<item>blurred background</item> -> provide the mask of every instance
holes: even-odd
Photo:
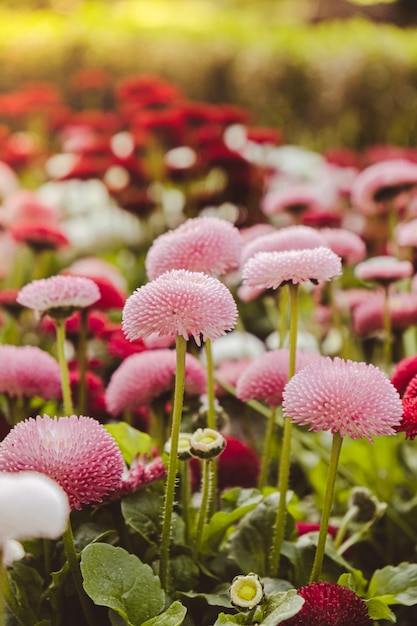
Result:
[[[0,0],[0,94],[10,92],[29,82],[53,81],[76,110],[86,106],[69,77],[81,70],[103,70],[111,83],[138,73],[155,74],[178,85],[188,98],[211,103],[229,103],[247,108],[256,124],[280,128],[288,143],[322,151],[342,147],[359,150],[376,143],[415,147],[417,138],[417,2],[412,0],[197,0],[19,0]],[[111,91],[101,90],[100,102],[89,105],[111,108]]]

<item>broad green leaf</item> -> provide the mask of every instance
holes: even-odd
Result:
[[[393,596],[394,600],[388,604],[400,604],[410,606],[417,604],[417,563],[412,563],[404,562],[397,566],[388,565],[382,569],[375,571],[370,581],[367,596],[369,598],[385,596]]]
[[[396,621],[396,617],[387,604],[377,598],[372,598],[365,601],[367,605],[369,617],[374,620],[387,620],[393,623],[397,622]]]
[[[81,570],[84,581],[83,585],[86,592],[95,604],[111,608],[124,618],[129,626],[136,626],[159,614],[164,605],[165,595],[161,588],[159,579],[153,572],[149,565],[142,563],[139,558],[119,547],[115,547],[109,544],[94,543],[87,546],[81,553]]]
[[[182,554],[170,558],[170,574],[173,582],[173,586],[177,592],[180,591],[187,591],[193,588],[197,585],[199,577],[199,569],[194,560],[189,556]]]
[[[260,497],[257,502],[253,502],[244,506],[238,508],[231,512],[225,512],[221,511],[214,514],[211,518],[209,522],[204,528],[201,547],[201,553],[206,554],[215,553],[219,547],[224,537],[226,532],[234,523],[238,521],[247,513],[254,509],[262,497]]]
[[[146,621],[142,626],[180,626],[183,622],[187,612],[187,609],[179,601],[175,601],[165,612],[151,619]]]
[[[291,589],[285,592],[280,592],[268,598],[267,604],[263,607],[263,615],[262,626],[275,626],[295,615],[300,611],[304,603],[304,599],[298,595],[296,589]]]
[[[278,496],[274,494],[262,502],[242,519],[236,530],[233,534],[230,541],[231,555],[236,561],[243,573],[255,572],[261,577],[267,574],[271,538],[273,535],[273,528],[275,521]]]
[[[162,517],[163,498],[159,494],[145,490],[141,490],[121,500],[121,508],[122,514],[127,524],[137,532],[150,544],[154,544],[159,541],[160,533],[160,525]]]
[[[240,507],[260,502],[264,497],[262,493],[258,489],[252,488],[233,487],[223,492],[221,496],[221,510],[229,513]]]
[[[15,593],[15,598],[19,606],[19,615],[15,616],[20,619],[22,624],[30,626],[38,621],[41,596],[43,589],[43,579],[35,568],[29,566],[20,561],[16,561],[10,570],[9,575],[13,582]]]
[[[116,424],[107,424],[104,427],[115,439],[122,453],[124,459],[128,466],[131,464],[136,455],[142,456],[143,455],[151,456],[152,450],[152,440],[150,436],[132,427],[125,422],[121,422]]]

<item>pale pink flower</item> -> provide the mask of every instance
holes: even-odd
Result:
[[[266,402],[269,406],[276,407],[280,406],[282,402],[282,394],[285,386],[288,380],[289,360],[289,352],[286,348],[267,352],[253,360],[243,371],[239,377],[236,384],[236,396],[240,399],[244,401],[255,399]],[[296,371],[300,371],[304,367],[313,361],[322,358],[319,354],[303,352],[298,351],[296,355]]]
[[[384,294],[381,292],[377,293],[370,293],[368,297],[354,307],[352,311],[353,327],[354,331],[359,335],[369,335],[378,332],[384,328]],[[392,329],[401,331],[417,324],[417,293],[400,292],[389,295],[388,306]]]
[[[355,269],[355,276],[363,281],[371,281],[376,282],[382,285],[386,285],[411,276],[414,272],[413,265],[408,260],[401,260],[392,256],[376,256],[368,259],[358,264]]]
[[[188,220],[177,228],[161,235],[155,239],[147,254],[145,263],[148,279],[153,280],[165,272],[174,269],[186,269],[191,271],[222,275],[238,268],[242,244],[239,230],[231,223],[217,217],[197,217]]]
[[[273,190],[267,193],[263,198],[261,207],[264,214],[268,216],[272,216],[282,212],[299,213],[306,210],[310,207],[321,203],[321,199],[316,187],[311,186],[298,184],[300,185],[294,185],[280,189]]]
[[[23,287],[19,292],[16,300],[21,305],[33,309],[38,316],[48,312],[50,315],[62,312],[72,312],[73,310],[90,306],[100,299],[100,291],[95,282],[88,278],[76,276],[55,275],[45,279],[35,280]]]
[[[398,223],[394,231],[394,239],[398,246],[403,247],[417,247],[417,217],[407,222]]]
[[[344,438],[348,434],[352,439],[365,437],[372,443],[372,436],[396,434],[395,428],[402,420],[402,405],[400,397],[394,386],[380,369],[371,364],[335,358],[324,357],[307,366],[293,376],[287,384],[283,393],[283,415],[302,425],[310,425],[310,431],[329,431],[333,434],[338,433]]]
[[[351,189],[351,200],[353,205],[363,213],[367,215],[375,214],[381,211],[383,201],[387,199],[394,198],[401,192],[412,189],[417,183],[417,164],[407,160],[399,158],[382,161],[369,166],[360,172],[353,181]]]
[[[242,275],[244,284],[251,288],[276,289],[285,283],[298,284],[309,281],[315,284],[326,281],[342,273],[341,258],[325,246],[311,249],[290,250],[282,252],[259,252],[244,265]]]
[[[76,416],[53,418],[46,415],[28,419],[17,424],[0,444],[0,471],[12,472],[35,471],[46,475],[55,480],[66,492],[72,508],[81,509],[83,505],[102,502],[120,487],[123,471],[125,466],[121,452],[114,439],[98,421],[90,417]]]
[[[124,410],[129,410],[148,405],[157,397],[173,389],[176,367],[176,350],[162,349],[151,351],[144,351],[127,357],[113,373],[106,389],[105,396],[107,410],[113,415],[118,415]],[[185,387],[184,391],[186,395],[200,395],[206,393],[206,370],[196,357],[187,353],[185,368]]]
[[[243,247],[241,258],[241,264],[243,264],[258,252],[278,252],[327,246],[325,238],[315,229],[308,226],[299,225],[295,226],[291,226],[279,229],[272,233],[262,235],[250,241]]]
[[[214,339],[223,335],[234,327],[237,317],[237,308],[229,289],[217,279],[201,272],[193,272],[186,270],[172,270],[163,274],[154,280],[139,288],[129,297],[123,310],[123,329],[129,341],[141,337],[145,338],[155,332],[161,335],[181,335],[187,340],[192,335],[199,346],[202,340]]]
[[[319,233],[324,237],[326,245],[336,254],[342,258],[344,263],[348,265],[354,265],[364,259],[366,255],[366,245],[363,239],[355,233],[345,228],[322,228]]]
[[[61,394],[61,376],[59,364],[51,355],[40,348],[35,346],[18,346],[5,344],[0,346],[0,393],[4,393],[11,397],[26,398],[38,396],[44,399],[58,398]]]

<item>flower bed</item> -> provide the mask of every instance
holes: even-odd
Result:
[[[53,83],[24,86],[0,97],[4,120],[0,157],[1,226],[0,485],[1,624],[28,626],[117,625],[200,626],[238,624],[325,624],[414,623],[417,600],[415,461],[417,360],[416,229],[417,151],[393,146],[375,146],[358,154],[344,149],[327,156],[286,143],[281,131],[256,125],[243,107],[190,101],[175,84],[148,74],[131,76],[111,86],[105,71],[79,72],[71,78],[85,104],[110,94],[114,108],[73,110]]]

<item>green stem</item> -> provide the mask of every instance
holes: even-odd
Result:
[[[389,302],[389,286],[385,286],[384,290],[383,321],[384,329],[383,362],[386,368],[389,368],[392,358],[392,327],[390,311]]]
[[[274,576],[278,574],[280,559],[280,553],[285,534],[285,530],[287,511],[287,507],[286,498],[288,489],[290,469],[291,441],[292,423],[290,418],[286,418],[284,422],[283,436],[281,450],[279,468],[278,483],[279,499],[276,518],[271,556],[271,575]],[[298,316],[298,284],[289,283],[290,303],[289,361],[288,374],[288,381],[294,375],[296,358],[297,342]]]
[[[330,515],[333,502],[335,484],[341,448],[343,439],[337,431],[333,437],[326,489],[325,493],[317,547],[310,579],[310,583],[317,582],[320,578],[324,557],[326,540],[327,538]]]
[[[63,541],[66,555],[69,567],[73,580],[76,592],[78,596],[84,615],[89,626],[96,626],[96,622],[93,610],[93,606],[89,598],[84,591],[81,571],[79,561],[79,556],[76,551],[72,529],[70,520],[68,520],[68,525],[66,530],[63,535]]]
[[[182,515],[184,522],[184,536],[186,545],[189,545],[190,539],[190,514],[191,490],[189,466],[189,459],[180,461],[181,481],[181,488],[182,510]]]
[[[272,407],[268,419],[265,433],[263,449],[262,451],[261,468],[258,483],[258,488],[261,490],[268,484],[269,468],[272,455],[274,440],[276,423],[277,411],[277,407]]]
[[[212,353],[212,343],[210,339],[205,340],[205,348],[207,367],[207,400],[208,404],[207,409],[207,427],[217,431],[217,425],[215,403],[214,374],[214,369]],[[214,459],[211,470],[211,477],[213,494],[217,493],[217,459]],[[215,511],[216,503],[216,499],[214,496],[210,502],[210,509],[208,512],[209,518]]]
[[[212,485],[213,467],[213,459],[207,459],[202,462],[203,467],[202,490],[202,498],[200,506],[195,539],[193,555],[196,560],[200,548],[204,526],[207,520],[210,504],[210,500],[213,495]]]
[[[351,521],[354,520],[358,513],[358,508],[355,504],[354,506],[350,507],[344,516],[338,529],[334,542],[334,546],[337,550],[341,545],[345,536]]]
[[[69,377],[68,364],[65,355],[65,340],[66,336],[65,325],[65,318],[55,319],[56,325],[57,351],[61,372],[61,380],[64,408],[64,413],[68,416],[74,415],[73,403],[72,405],[70,382]]]
[[[88,308],[82,308],[79,314],[79,331],[77,351],[77,356],[79,373],[78,392],[78,411],[79,415],[85,415],[87,400],[87,348],[88,326]]]
[[[176,369],[174,399],[171,429],[171,446],[168,466],[163,515],[160,558],[160,578],[162,587],[166,589],[168,584],[169,556],[169,550],[171,534],[172,512],[173,512],[178,461],[178,446],[181,422],[183,402],[185,373],[185,362],[187,346],[187,342],[183,337],[178,335],[176,338]]]

